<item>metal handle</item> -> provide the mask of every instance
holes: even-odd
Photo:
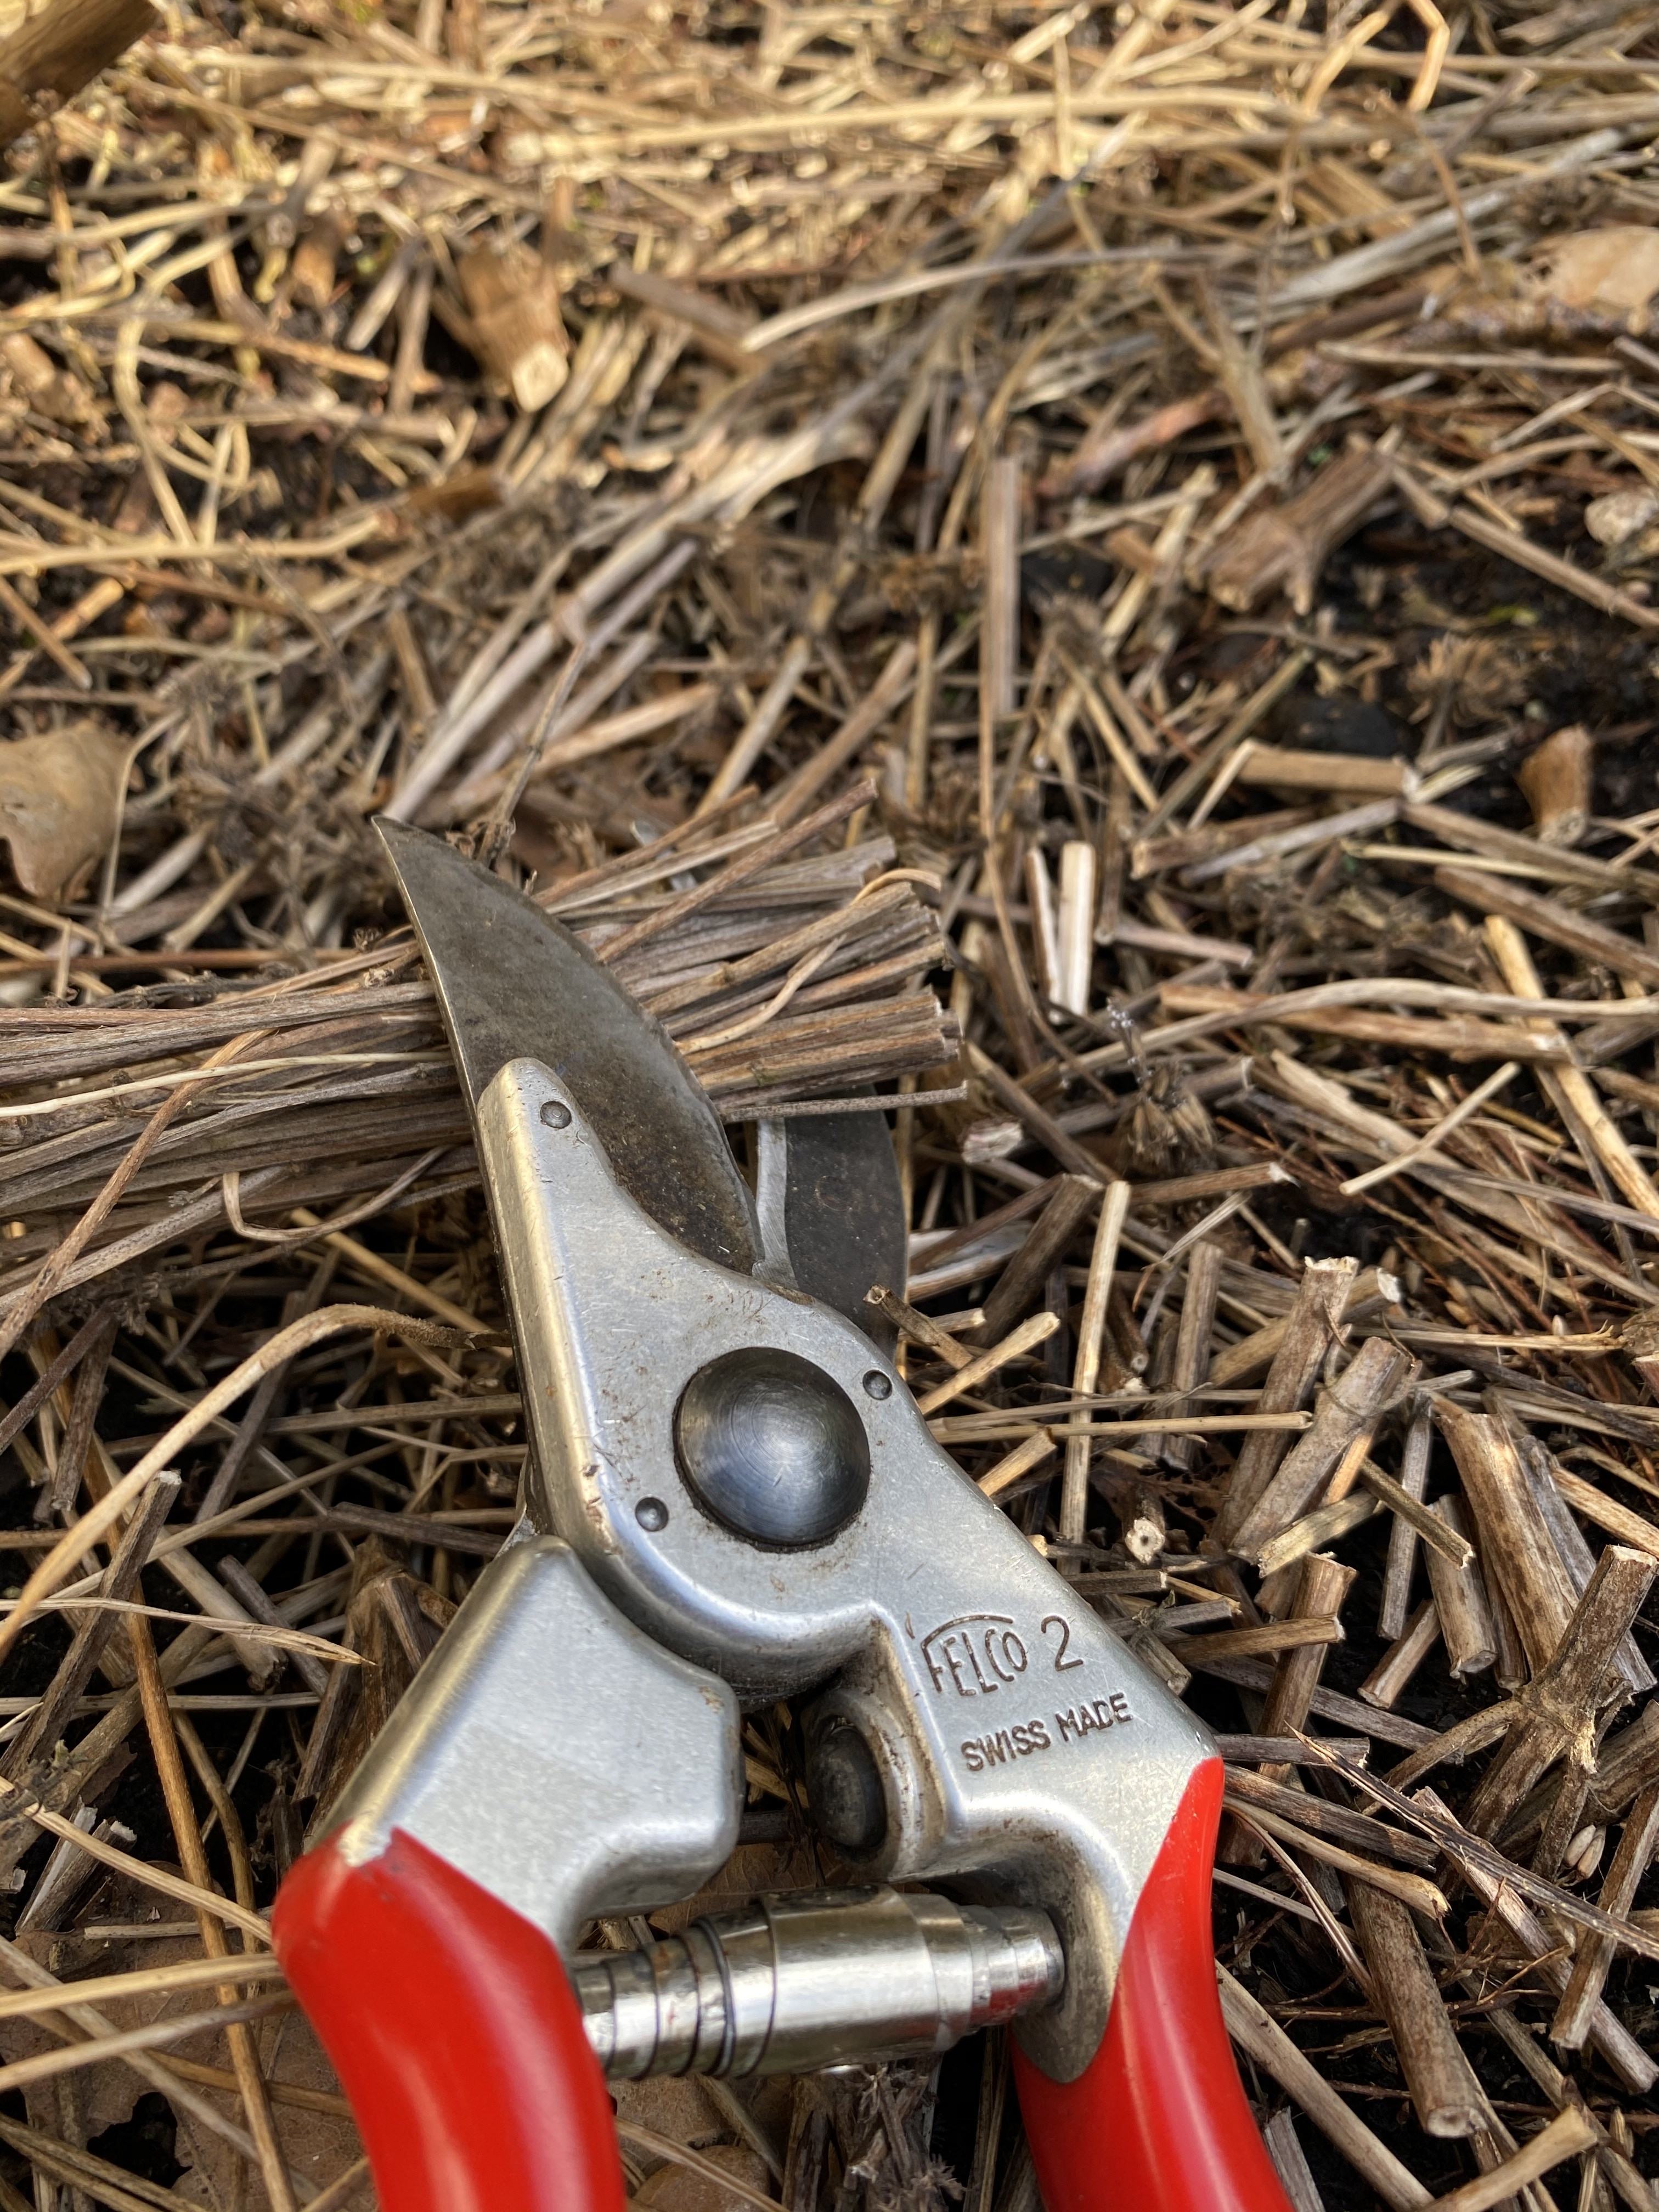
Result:
[[[705,1919],[645,1952],[580,1954],[573,1975],[591,2048],[611,2079],[692,2073],[743,2075],[802,2071],[843,2062],[943,2051],[975,2028],[1000,2023],[1058,1996],[1064,1982],[1064,1959],[1051,1920],[1039,1910],[962,1907],[940,1896],[882,1887],[764,1897],[740,1911]]]

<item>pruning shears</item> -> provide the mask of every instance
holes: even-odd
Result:
[[[754,2075],[940,2051],[976,2026],[1012,2022],[1018,2092],[1047,2212],[1287,2212],[1233,2063],[1217,1996],[1208,1897],[1223,1773],[1210,1738],[933,1442],[862,1298],[872,1281],[902,1279],[903,1222],[880,1117],[818,1114],[769,1126],[751,1194],[711,1107],[671,1042],[592,954],[529,898],[423,832],[381,823],[470,1103],[515,1345],[529,1445],[522,1518],[281,1888],[273,1920],[280,1960],[336,2065],[363,2132],[383,2212],[620,2212],[625,2193],[605,2077],[694,2072]],[[732,1855],[745,1796],[742,1713],[784,1698],[799,1701],[811,1814],[849,1886],[762,1898],[637,1952],[582,1952],[582,1929],[598,1916],[647,1913],[696,1893]]]

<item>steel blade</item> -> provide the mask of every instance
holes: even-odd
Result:
[[[574,935],[519,891],[459,854],[442,839],[381,817],[376,821],[428,967],[471,1110],[502,1065],[522,1057],[541,1061],[567,1086],[596,1133],[620,1183],[658,1223],[696,1253],[741,1273],[751,1272],[760,1248],[753,1206],[713,1108],[669,1037]]]
[[[906,1278],[907,1228],[901,1182],[890,1134],[881,1111],[787,1116],[763,1125],[761,1181],[764,1215],[768,1181],[768,1153],[781,1153],[782,1236],[796,1288],[846,1315],[884,1350],[891,1349],[896,1333],[884,1317],[864,1303],[868,1291],[878,1283],[902,1295]]]

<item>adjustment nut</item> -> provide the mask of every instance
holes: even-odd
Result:
[[[885,1797],[879,1771],[869,1746],[858,1729],[844,1719],[831,1719],[813,1735],[807,1755],[806,1785],[810,1806],[822,1833],[839,1850],[850,1856],[866,1856],[878,1850],[885,1837],[887,1824]]]

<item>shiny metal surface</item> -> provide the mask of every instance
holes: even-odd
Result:
[[[382,817],[375,823],[406,901],[471,1105],[507,1060],[529,1053],[557,1073],[596,1130],[621,1184],[664,1228],[692,1250],[744,1273],[753,1267],[760,1249],[752,1203],[717,1117],[668,1036],[574,936],[510,885],[468,860],[441,839]]]
[[[611,1602],[650,1636],[755,1700],[817,1689],[813,1728],[842,1720],[862,1735],[879,1778],[884,1814],[880,1841],[861,1863],[873,1880],[924,1881],[971,1874],[987,1899],[1047,1910],[1058,1926],[1068,1966],[1060,2003],[1021,2023],[1022,2040],[1051,2075],[1069,2080],[1086,2065],[1103,2034],[1118,1960],[1140,1889],[1208,1737],[934,1444],[902,1382],[854,1324],[801,1295],[708,1264],[679,1245],[621,1190],[577,1100],[542,1066],[520,1060],[501,1068],[477,1104],[477,1130],[493,1194],[507,1294],[518,1316],[525,1400],[540,1486],[534,1517],[567,1538]],[[720,1525],[696,1503],[675,1463],[672,1416],[688,1381],[713,1359],[752,1346],[790,1352],[825,1370],[855,1406],[870,1449],[871,1486],[866,1507],[840,1532],[810,1551],[763,1551]]]
[[[792,1352],[749,1346],[720,1355],[691,1377],[674,1409],[674,1439],[678,1464],[694,1495],[722,1524],[760,1544],[787,1549],[821,1543],[846,1526],[865,1504],[870,1480],[869,1448],[856,1408],[842,1389],[818,1367]]]
[[[592,2048],[611,2078],[692,2073],[747,2075],[802,2071],[844,2062],[943,2051],[975,2027],[1000,2024],[1055,1999],[1064,1984],[1064,1959],[1052,1924],[1041,1911],[960,1906],[940,1896],[878,1888],[763,1897],[741,1911],[708,1917],[644,1953],[578,1954],[573,1973]]]
[[[611,1607],[562,1541],[545,1537],[512,1546],[489,1565],[329,1814],[321,1832],[343,1832],[346,1852],[360,1863],[379,1856],[395,1826],[422,1842],[544,1930],[568,1956],[592,1915],[647,1909],[714,1875],[734,1849],[744,1791],[737,1702],[727,1686],[655,1644]]]
[[[526,1499],[533,1524],[565,1541],[529,1545],[490,1569],[373,1752],[342,1807],[366,1856],[402,1826],[550,1931],[568,1958],[585,1915],[664,1905],[692,1893],[731,1850],[742,1793],[735,1703],[811,1692],[810,1740],[855,1735],[863,1747],[842,1850],[872,1882],[971,1879],[975,1899],[1048,1914],[1066,1959],[1061,1995],[1016,2027],[1030,2055],[1055,2079],[1074,2079],[1097,2051],[1135,1904],[1208,1737],[939,1449],[889,1360],[844,1314],[750,1268],[760,1242],[717,1126],[677,1056],[605,974],[534,907],[430,840],[391,831],[471,1093],[516,1341],[532,1449]],[[763,1550],[703,1510],[677,1462],[672,1418],[689,1382],[714,1362],[753,1350],[787,1354],[824,1373],[853,1407],[868,1452],[871,1485],[862,1509],[811,1549]],[[720,2012],[710,1993],[706,1928],[664,1985],[619,1987],[617,2003],[700,2064],[713,2045],[757,2066],[788,2041],[775,2002],[783,1922],[775,1909],[720,1939]],[[940,2016],[940,1995],[915,1996],[914,1929],[890,1950],[891,1986],[870,1996],[869,2033]],[[802,2050],[831,2012],[822,1953],[805,1924],[793,1933],[789,1989],[819,1987],[799,2020]]]

